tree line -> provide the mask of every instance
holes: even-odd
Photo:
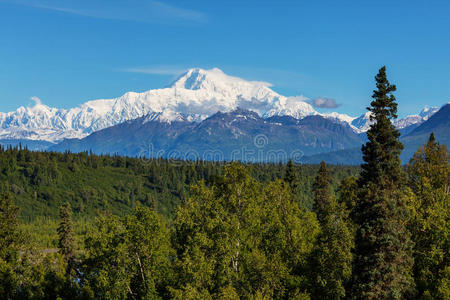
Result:
[[[163,217],[154,206],[138,201],[128,214],[119,215],[103,209],[86,231],[81,246],[76,246],[72,216],[74,203],[65,203],[59,208],[58,251],[46,251],[29,246],[20,226],[21,218],[12,198],[6,194],[0,199],[0,294],[6,299],[343,299],[450,299],[449,233],[449,177],[448,150],[431,135],[428,142],[420,148],[404,169],[399,158],[402,148],[398,132],[390,121],[396,117],[397,107],[393,93],[396,87],[388,82],[384,66],[376,76],[376,89],[369,109],[374,123],[368,132],[368,141],[362,148],[364,162],[359,173],[339,178],[333,174],[334,167],[322,163],[315,169],[311,185],[305,184],[309,178],[291,161],[285,166],[248,165],[237,163],[221,163],[219,171],[196,180],[175,210],[172,218]]]

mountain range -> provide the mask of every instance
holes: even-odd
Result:
[[[400,141],[404,144],[404,149],[401,154],[402,163],[407,163],[409,160],[419,148],[426,143],[431,133],[435,133],[434,134],[439,143],[450,146],[450,103],[445,104],[445,105],[419,125],[413,124],[413,128],[406,133],[402,133],[400,129],[401,134]],[[356,147],[325,153],[321,153],[302,158],[302,162],[307,163],[319,163],[323,160],[329,163],[336,164],[358,164],[362,163],[361,147]]]
[[[263,118],[255,112],[238,108],[229,112],[218,112],[198,123],[180,119],[172,122],[162,122],[158,119],[145,117],[123,123],[94,133],[83,139],[75,139],[67,140],[49,149],[59,151],[71,150],[76,152],[91,150],[97,153],[115,153],[123,155],[153,157],[164,157],[184,159],[199,159],[261,161],[283,161],[292,156],[300,157],[320,152],[326,152],[353,147],[362,143],[362,137],[357,133],[346,123],[338,123],[332,120],[316,115],[310,116],[300,119],[296,119],[290,116],[276,116]]]
[[[280,161],[292,156],[302,157],[302,161],[314,161],[318,157],[324,157],[329,161],[338,163],[342,161],[330,159],[340,152],[358,148],[365,141],[365,133],[371,124],[369,112],[357,118],[337,113],[322,114],[316,111],[306,97],[285,97],[270,89],[270,83],[249,81],[227,75],[218,69],[205,70],[196,68],[187,71],[166,88],[150,90],[142,93],[129,92],[118,98],[93,100],[71,109],[59,109],[46,106],[37,99],[34,107],[21,107],[14,112],[0,113],[0,143],[16,145],[20,143],[32,149],[63,151],[69,150],[74,152],[91,150],[97,153],[117,153],[122,155],[154,157],[159,156],[176,158],[225,160],[236,159],[251,161]],[[448,110],[438,119],[432,117],[437,114],[439,107],[425,107],[419,114],[396,120],[394,124],[410,144],[416,144],[434,127],[444,124],[441,134],[448,138]],[[325,157],[328,152],[331,156]]]

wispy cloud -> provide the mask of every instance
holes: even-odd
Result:
[[[292,96],[287,98],[292,102],[305,102],[309,101],[309,97],[308,99],[307,97],[303,95],[300,95],[296,96]]]
[[[226,73],[230,72],[230,74],[237,74],[237,76],[251,80],[260,80],[270,82],[272,87],[279,88],[298,89],[308,85],[311,79],[306,75],[299,72],[289,70],[266,67],[240,66],[231,65],[227,65],[229,66],[224,66],[224,70]]]
[[[313,106],[317,108],[329,108],[327,109],[336,108],[338,107],[342,104],[338,104],[335,99],[323,97],[318,97],[316,98],[315,98],[310,101]]]
[[[30,100],[32,100],[35,104],[36,105],[41,105],[42,103],[41,99],[36,96],[32,96],[31,98],[30,96]]]
[[[44,9],[94,18],[141,22],[178,25],[195,24],[200,24],[208,21],[207,15],[200,11],[183,8],[164,3],[159,1],[149,0],[143,0],[111,1],[105,2],[97,0],[80,0],[76,1],[62,0],[0,0],[0,2],[6,2],[34,7]]]
[[[119,71],[133,73],[149,74],[158,75],[171,75],[176,76],[181,74],[188,70],[188,68],[184,68],[176,66],[151,66],[147,67],[136,67],[119,69]]]

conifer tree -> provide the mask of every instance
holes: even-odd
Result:
[[[315,202],[314,203],[314,210],[318,217],[319,221],[328,214],[328,211],[330,207],[331,187],[330,185],[331,181],[328,171],[327,166],[323,160],[320,164],[319,170],[317,176],[313,185],[314,197]]]
[[[72,211],[69,203],[66,203],[60,207],[60,223],[58,229],[59,241],[58,245],[60,253],[64,256],[67,264],[67,275],[70,276],[73,269],[74,269],[75,257],[75,251],[73,231],[72,218]]]
[[[286,171],[284,177],[284,181],[288,183],[292,191],[292,192],[296,192],[298,187],[298,177],[296,173],[292,159],[290,159],[287,164],[286,167]]]
[[[318,237],[317,242],[310,261],[312,273],[311,280],[311,295],[312,299],[342,299],[346,294],[345,287],[350,279],[351,273],[353,238],[353,233],[349,224],[348,213],[344,203],[338,203],[335,197],[331,195],[330,178],[326,164],[322,161],[320,165],[319,171],[314,183],[314,191],[315,197],[314,208],[320,224],[321,231]]]
[[[301,193],[299,182],[299,177],[292,160],[291,158],[286,165],[285,167],[285,171],[283,179],[287,184],[291,195],[291,199],[296,202],[302,206],[308,206],[305,202],[305,198]]]
[[[373,94],[371,105],[368,109],[371,113],[370,119],[374,122],[367,133],[368,141],[362,148],[364,164],[360,165],[362,169],[358,183],[359,187],[358,199],[353,212],[354,221],[357,227],[355,242],[355,259],[353,275],[353,296],[358,299],[402,299],[411,296],[415,290],[411,272],[413,263],[412,254],[412,243],[406,225],[408,218],[408,210],[406,205],[405,186],[405,176],[401,167],[400,154],[403,146],[399,140],[400,133],[394,126],[390,120],[397,118],[397,105],[393,93],[396,89],[395,85],[390,84],[386,76],[386,68],[382,67],[376,77],[376,89]]]
[[[414,276],[420,298],[450,299],[450,261],[448,257],[450,250],[449,224],[450,216],[450,199],[449,195],[450,177],[449,154],[447,147],[436,142],[432,133],[427,143],[416,152],[408,166],[408,170],[410,186],[416,196],[411,205],[412,217],[410,223],[410,227],[413,234],[414,248]]]

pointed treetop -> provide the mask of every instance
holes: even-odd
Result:
[[[371,113],[371,120],[374,121],[367,133],[368,142],[362,146],[364,164],[362,166],[362,172],[360,178],[361,185],[371,182],[375,182],[378,184],[382,182],[389,183],[389,182],[397,184],[401,180],[402,174],[400,156],[401,151],[404,145],[399,141],[400,133],[391,122],[397,117],[397,104],[393,93],[396,89],[395,85],[390,84],[386,76],[386,68],[382,67],[375,78],[377,88],[373,93],[371,105],[368,109]]]
[[[435,137],[433,132],[431,132],[428,142],[428,144],[434,144],[435,142]]]
[[[295,171],[294,166],[292,159],[290,159],[287,164],[286,167],[286,169],[284,177],[284,181],[288,183],[291,187],[292,188],[296,187],[297,183],[297,175]]]
[[[388,118],[397,118],[397,103],[395,102],[395,98],[392,92],[396,91],[396,86],[390,83],[387,78],[386,73],[386,68],[387,67],[383,66],[375,77],[377,89],[373,91],[372,99],[374,99],[371,103],[371,107],[366,108],[373,113],[371,116],[371,121],[376,120],[378,121],[380,117],[384,116]]]

